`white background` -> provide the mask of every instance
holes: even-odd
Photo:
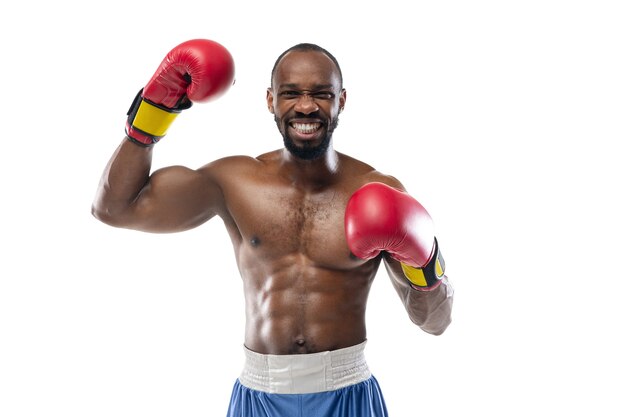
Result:
[[[89,416],[224,416],[231,388],[243,364],[243,297],[230,243],[219,218],[185,234],[155,235],[110,228],[91,217],[90,206],[102,169],[123,136],[124,116],[133,98],[172,47],[191,38],[210,38],[227,46],[237,62],[237,82],[228,94],[215,102],[197,105],[181,115],[155,151],[155,167],[176,164],[197,167],[218,157],[234,154],[256,155],[282,145],[264,100],[272,63],[283,50],[299,42],[315,42],[330,50],[341,63],[349,97],[335,136],[335,149],[353,155],[398,178],[431,211],[456,294],[452,325],[440,338],[425,334],[410,323],[382,268],[374,285],[368,310],[368,362],[381,383],[392,416],[547,416],[552,415],[621,416],[625,415],[624,304],[624,152],[626,101],[626,14],[618,1],[474,1],[294,2],[192,1],[129,1],[123,4],[58,1],[14,2],[0,11],[2,139],[0,145],[0,416]]]

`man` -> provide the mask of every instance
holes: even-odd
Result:
[[[219,215],[231,238],[243,283],[246,309],[245,367],[233,390],[228,416],[387,416],[387,410],[378,384],[369,371],[363,355],[366,338],[365,309],[370,288],[382,260],[411,320],[428,333],[441,334],[450,323],[452,291],[444,274],[444,265],[427,211],[407,193],[399,181],[333,149],[332,135],[347,100],[341,70],[335,58],[326,50],[314,44],[299,44],[285,51],[276,61],[267,93],[267,105],[283,138],[284,147],[255,157],[236,156],[219,159],[196,170],[178,166],[159,169],[150,175],[153,146],[164,135],[174,116],[193,102],[219,97],[233,81],[233,65],[227,50],[212,41],[191,40],[174,48],[136,99],[129,113],[125,137],[105,169],[93,206],[93,214],[102,221],[113,226],[153,232],[174,232],[193,228]]]

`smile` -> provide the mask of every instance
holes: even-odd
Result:
[[[321,123],[297,123],[293,122],[292,124],[291,122],[291,127],[299,133],[306,134],[310,134],[315,132],[320,129],[321,125]]]

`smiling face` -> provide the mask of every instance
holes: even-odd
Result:
[[[321,51],[301,51],[295,50],[287,53],[277,65],[272,82],[272,86],[267,91],[267,100],[268,108],[274,115],[279,130],[283,137],[285,146],[293,155],[301,159],[311,160],[322,156],[328,148],[335,128],[338,122],[338,116],[345,104],[346,93],[342,87],[339,71],[333,61]]]

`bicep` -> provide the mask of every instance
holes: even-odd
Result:
[[[145,231],[161,233],[176,232],[190,229],[204,223],[219,212],[223,199],[220,187],[206,172],[195,170],[180,166],[173,166],[155,171],[150,177],[148,182],[131,206],[129,215],[133,218],[134,228]]]

